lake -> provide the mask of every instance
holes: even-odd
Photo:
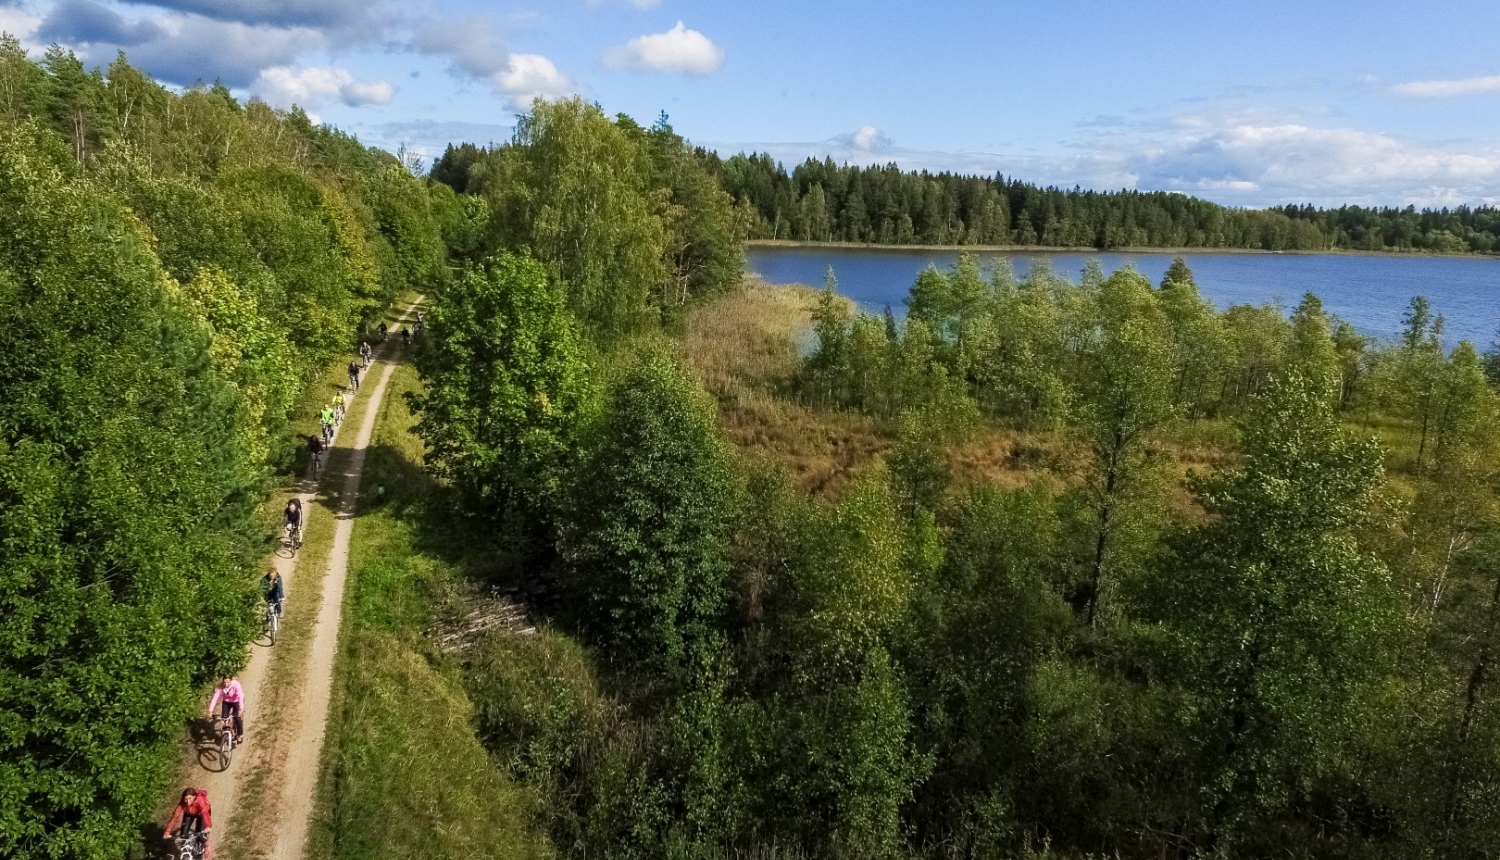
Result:
[[[1359,331],[1381,338],[1394,338],[1402,330],[1401,318],[1413,295],[1425,295],[1445,320],[1445,339],[1450,347],[1462,339],[1472,340],[1483,350],[1489,348],[1500,325],[1500,259],[1485,257],[1185,252],[1184,256],[1203,295],[1221,309],[1240,303],[1281,303],[1289,313],[1307,291],[1321,297],[1326,310],[1353,324]],[[770,283],[822,286],[826,269],[833,267],[841,291],[872,313],[889,305],[900,314],[908,291],[917,274],[930,264],[946,269],[956,264],[958,252],[840,248],[803,248],[752,246],[747,249],[747,268]],[[1107,273],[1128,264],[1158,284],[1176,254],[1170,253],[1096,253],[1019,251],[980,253],[987,270],[998,259],[1009,259],[1018,277],[1025,277],[1033,259],[1048,259],[1054,271],[1076,281],[1088,259],[1099,259]]]

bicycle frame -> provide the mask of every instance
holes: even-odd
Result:
[[[206,841],[201,833],[196,833],[188,837],[178,836],[174,837],[177,849],[178,860],[198,860],[203,857],[206,850]]]

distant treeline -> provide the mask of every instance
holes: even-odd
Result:
[[[1492,253],[1496,250],[1500,211],[1493,207],[1426,210],[1347,206],[1328,210],[1293,205],[1267,210],[1232,208],[1177,193],[1125,190],[1108,192],[1043,187],[1013,178],[903,171],[895,165],[863,167],[809,159],[789,172],[768,154],[735,155],[726,160],[700,149],[699,156],[737,202],[750,238],[888,244],[961,245],[1038,245],[1068,247],[1190,247],[1283,250],[1372,250]]]

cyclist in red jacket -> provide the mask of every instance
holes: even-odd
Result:
[[[206,856],[206,848],[212,823],[211,819],[212,811],[206,791],[190,787],[185,789],[164,831],[164,838],[170,839],[175,836],[185,840],[194,840],[194,852],[199,856]]]

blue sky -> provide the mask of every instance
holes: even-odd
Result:
[[[855,162],[1006,175],[1068,186],[1178,190],[1235,205],[1262,206],[1288,202],[1437,205],[1500,203],[1500,2],[1286,2],[991,3],[644,0],[410,0],[133,0],[0,0],[0,28],[17,35],[30,50],[61,42],[92,63],[107,63],[122,47],[137,64],[173,85],[221,78],[239,94],[284,107],[294,103],[374,144],[436,156],[448,141],[503,141],[531,97],[579,94],[648,123],[665,110],[680,134],[726,153],[763,149],[790,163],[818,154]]]

